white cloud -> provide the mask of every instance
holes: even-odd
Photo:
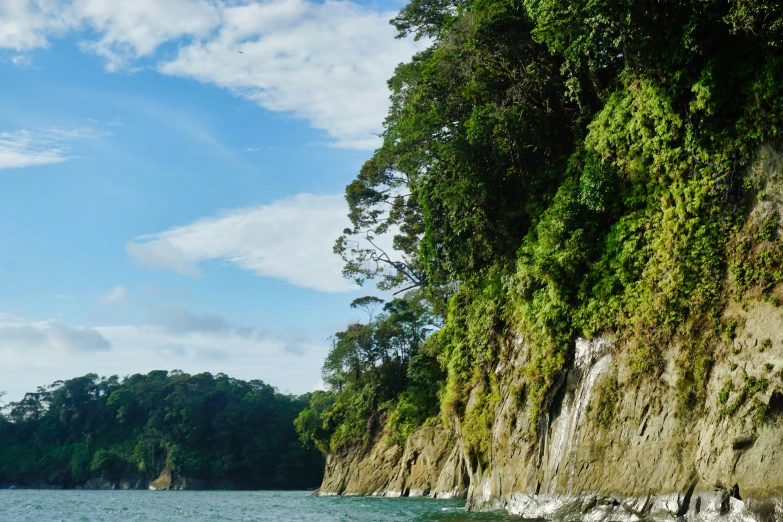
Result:
[[[171,269],[186,275],[199,276],[198,263],[205,260],[223,260],[262,276],[280,279],[298,286],[329,292],[348,292],[356,287],[341,276],[342,262],[332,251],[335,239],[349,223],[347,217],[347,206],[343,197],[339,195],[300,194],[295,197],[279,200],[267,205],[231,211],[217,217],[202,219],[189,225],[173,228],[163,232],[140,237],[126,245],[127,252],[145,266]]]
[[[144,373],[154,369],[179,369],[191,373],[209,371],[213,373],[221,372],[240,379],[262,379],[282,389],[291,389],[301,393],[309,390],[320,374],[320,365],[329,348],[311,343],[306,335],[295,331],[271,331],[235,324],[216,314],[195,312],[185,309],[152,310],[151,324],[107,326],[88,328],[67,325],[57,321],[33,322],[8,314],[0,313],[0,387],[9,393],[5,400],[15,401],[38,386],[92,372],[102,375]]]
[[[21,130],[13,132],[0,132],[0,169],[28,167],[59,163],[69,159],[68,154],[71,149],[70,143],[74,140],[98,136],[95,132],[86,128],[65,129],[55,128],[34,130]]]
[[[125,301],[127,297],[127,293],[126,289],[121,285],[116,286],[101,298],[102,301],[109,303],[117,303]]]
[[[397,64],[407,60],[422,44],[394,38],[394,30],[387,22],[395,13],[373,11],[353,3],[344,1],[309,2],[302,0],[275,0],[268,2],[229,7],[224,10],[223,23],[214,38],[195,41],[181,49],[175,59],[160,65],[159,69],[166,74],[190,77],[224,87],[253,100],[269,110],[288,112],[309,121],[313,127],[326,131],[340,147],[366,149],[378,146],[377,132],[389,106],[386,82]]]
[[[70,6],[73,17],[81,20],[100,34],[99,39],[82,42],[82,48],[105,58],[108,70],[114,70],[128,66],[134,60],[152,54],[161,44],[184,36],[195,37],[206,36],[212,28],[220,23],[220,12],[218,7],[204,0],[137,0],[129,1],[103,0],[74,0]]]
[[[60,36],[69,31],[89,30],[98,36],[81,41],[82,48],[106,58],[109,70],[124,65],[125,62],[149,55],[165,42],[185,36],[203,36],[220,23],[220,5],[204,0],[137,0],[122,2],[114,0],[0,0],[0,47],[20,51],[25,51],[48,46],[50,36]]]
[[[176,336],[181,339],[195,336],[214,337],[270,343],[282,350],[294,354],[302,354],[310,343],[307,337],[303,332],[294,330],[283,332],[253,328],[249,326],[232,323],[219,314],[211,313],[196,313],[182,305],[154,310],[152,314],[152,325],[162,334]]]
[[[174,334],[203,333],[220,333],[233,332],[238,329],[245,333],[253,330],[245,327],[234,328],[220,315],[212,313],[196,313],[184,307],[169,307],[157,311],[153,317],[153,322],[164,331]]]
[[[16,66],[21,67],[32,67],[32,62],[28,56],[22,55],[17,55],[11,58],[11,62]]]
[[[0,48],[12,49],[18,51],[24,51],[47,46],[48,42],[47,35],[58,34],[74,25],[64,18],[63,3],[57,0],[0,0]]]
[[[427,43],[394,39],[394,30],[388,23],[394,12],[380,11],[348,1],[268,0],[264,1],[202,0],[139,0],[119,2],[115,0],[0,0],[0,47],[22,51],[47,46],[49,36],[77,30],[85,36],[80,45],[83,50],[103,57],[109,70],[137,67],[144,58],[156,63],[156,69],[164,74],[191,78],[223,87],[238,95],[254,101],[268,110],[285,112],[307,120],[315,128],[326,132],[336,147],[367,149],[378,145],[377,133],[389,106],[386,82],[397,64],[408,59]],[[178,54],[167,57],[158,51],[167,43],[179,46]]]
[[[40,139],[31,131],[0,132],[0,169],[45,165],[65,161],[68,148],[62,144]]]
[[[111,349],[111,343],[96,330],[89,328],[70,326],[57,321],[32,322],[7,314],[1,314],[0,319],[0,344],[6,349],[32,350],[50,352],[100,352]]]

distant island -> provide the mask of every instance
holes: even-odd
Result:
[[[304,447],[294,428],[293,421],[310,402],[310,395],[296,396],[278,393],[275,388],[258,380],[244,381],[219,374],[204,373],[191,375],[176,370],[171,372],[156,370],[143,375],[101,377],[91,374],[42,387],[5,407],[0,416],[0,487],[116,489],[300,489],[317,487],[322,480],[323,460],[317,449]]]

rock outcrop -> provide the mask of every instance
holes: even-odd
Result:
[[[683,387],[674,361],[678,354],[675,346],[667,357],[670,363],[660,379],[633,385],[628,361],[621,357],[610,339],[576,340],[574,358],[561,382],[553,388],[545,410],[532,430],[529,406],[513,398],[519,383],[509,376],[501,393],[502,398],[494,414],[489,454],[483,463],[466,455],[457,420],[448,430],[433,420],[412,434],[403,450],[396,445],[386,446],[384,434],[378,434],[367,449],[329,457],[321,494],[465,496],[471,510],[502,509],[531,518],[622,520],[685,516],[693,520],[710,520],[722,514],[736,520],[783,520],[783,353],[783,309],[762,301],[744,309],[728,306],[726,313],[744,325],[733,340],[718,340],[702,412],[686,419],[678,409],[678,393]],[[527,364],[527,351],[523,338],[515,338],[506,348],[507,358],[494,370],[501,376]],[[608,379],[615,379],[620,391],[609,418],[599,419],[600,394]]]
[[[326,495],[380,495],[392,497],[405,496],[432,496],[438,498],[463,498],[467,495],[468,479],[468,470],[465,466],[462,452],[451,431],[443,428],[437,421],[431,421],[410,435],[403,452],[398,444],[390,443],[386,433],[376,433],[367,448],[357,448],[340,455],[327,455],[324,481],[317,494]]]

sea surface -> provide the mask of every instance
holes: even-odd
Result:
[[[306,491],[261,491],[247,492],[225,491],[125,491],[25,490],[0,490],[0,522],[121,521],[178,521],[182,520],[215,521],[270,521],[327,522],[358,521],[367,522],[430,521],[467,522],[480,521],[520,521],[520,518],[498,513],[474,513],[464,511],[464,501],[403,498],[349,497],[316,497]]]

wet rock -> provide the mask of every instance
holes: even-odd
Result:
[[[597,498],[596,496],[592,496],[585,500],[581,508],[581,512],[584,514],[589,512],[591,510],[597,506],[598,502]]]
[[[716,485],[720,494],[719,499],[719,514],[724,515],[728,514],[730,510],[730,500],[731,496],[729,491],[721,485]]]
[[[688,511],[690,505],[690,501],[694,491],[698,482],[698,477],[693,477],[685,489],[682,501],[680,501],[680,495],[678,495],[678,509],[675,516],[680,517],[684,516]]]

